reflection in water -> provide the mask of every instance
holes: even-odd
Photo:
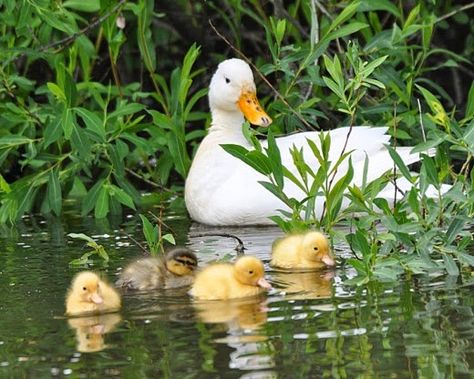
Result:
[[[121,320],[121,316],[115,312],[110,314],[106,314],[84,317],[69,318],[68,323],[71,328],[75,330],[77,343],[76,347],[78,352],[97,352],[107,348],[104,337],[108,333],[114,330]]]
[[[107,350],[93,354],[74,354],[76,342],[66,321],[53,317],[64,312],[64,292],[74,271],[67,263],[82,254],[83,244],[66,238],[68,232],[82,232],[96,237],[112,258],[101,270],[111,277],[117,268],[142,252],[118,230],[122,219],[111,227],[93,220],[74,217],[57,224],[53,221],[23,219],[13,231],[0,227],[0,292],[0,374],[1,378],[93,377],[154,378],[324,378],[338,377],[355,378],[474,378],[474,278],[466,267],[456,276],[413,275],[394,282],[353,285],[347,280],[356,275],[354,270],[340,264],[334,272],[334,278],[313,276],[318,273],[285,274],[268,269],[271,242],[282,233],[276,228],[192,228],[201,232],[216,231],[235,234],[242,238],[249,254],[255,255],[267,263],[267,277],[279,290],[269,293],[266,303],[258,298],[241,307],[236,305],[228,312],[215,311],[213,320],[205,309],[200,313],[186,292],[124,293],[122,315],[127,320],[112,333],[115,322],[107,323],[99,320],[119,315],[94,316],[89,324],[82,319],[71,319],[72,327],[78,336],[78,351]],[[220,237],[191,238],[187,241],[189,221],[164,220],[175,230],[180,244],[185,243],[197,252],[200,264],[219,259],[235,257],[234,240]],[[140,223],[132,219],[125,227],[129,234],[139,236]],[[352,255],[344,246],[336,246],[338,263]]]
[[[196,310],[198,318],[205,323],[224,323],[228,325],[229,329],[233,330],[238,329],[256,329],[262,325],[267,321],[266,305],[264,300],[257,298],[251,298],[247,299],[241,299],[222,301],[197,301],[193,303]]]
[[[333,290],[333,285],[334,271],[328,271],[296,272],[285,272],[277,271],[272,274],[272,284],[281,290],[287,300],[297,300],[323,298],[328,298],[332,296]]]

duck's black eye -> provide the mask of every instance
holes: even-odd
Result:
[[[313,251],[319,251],[319,248],[317,247],[312,248],[315,250]]]
[[[88,289],[85,287],[83,287],[83,290],[86,291]]]
[[[230,79],[226,77],[225,78],[226,83],[230,83]]]
[[[249,274],[253,274],[254,271],[253,270],[249,270]]]

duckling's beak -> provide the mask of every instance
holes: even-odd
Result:
[[[335,266],[335,262],[334,259],[327,254],[321,258],[321,261],[327,265],[328,266]]]
[[[93,303],[98,304],[102,304],[104,300],[103,299],[97,292],[94,292],[91,296],[90,298]]]
[[[272,120],[263,109],[259,103],[256,96],[255,91],[249,90],[244,90],[241,95],[238,101],[238,105],[245,117],[251,124],[259,126],[268,126],[271,124]]]
[[[264,278],[262,276],[257,282],[257,286],[258,286],[265,289],[271,289],[272,287],[270,283]]]

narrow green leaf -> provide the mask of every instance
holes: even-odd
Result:
[[[95,207],[94,214],[96,218],[102,218],[106,217],[109,212],[109,199],[108,186],[104,185],[100,190],[96,201]]]
[[[62,194],[61,187],[59,179],[59,170],[51,170],[48,177],[47,194],[49,205],[52,211],[58,216],[61,214],[62,202]]]
[[[411,175],[409,170],[398,153],[391,146],[387,146],[387,148],[392,159],[398,168],[401,172],[403,176],[411,182],[413,181],[412,175]]]
[[[125,191],[118,187],[114,185],[111,185],[113,192],[112,196],[114,196],[118,201],[126,206],[135,210],[136,209],[132,199],[130,195],[128,195]]]
[[[144,215],[141,214],[139,215],[142,221],[143,229],[143,233],[147,242],[148,246],[150,247],[155,244],[158,240],[158,235],[155,231],[154,227],[151,223]]]
[[[106,179],[99,179],[89,190],[84,198],[82,202],[82,215],[85,215],[89,213],[94,207],[96,203],[100,190],[102,187],[105,180]]]
[[[459,275],[459,269],[453,258],[450,254],[443,254],[443,260],[448,274],[456,276]]]
[[[101,138],[102,142],[106,141],[105,127],[102,120],[97,114],[90,111],[84,108],[78,107],[74,108],[75,112],[82,118],[86,126],[86,128],[94,132]]]
[[[75,239],[81,239],[91,243],[95,243],[95,241],[90,237],[85,234],[81,233],[69,233],[68,236]]]

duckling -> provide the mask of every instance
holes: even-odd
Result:
[[[240,298],[259,295],[266,289],[270,289],[271,285],[264,279],[264,267],[262,262],[258,258],[251,256],[241,256],[234,264],[226,263],[220,263],[212,264],[197,274],[193,285],[190,291],[191,295],[198,299],[205,300],[225,300],[235,298]]]
[[[176,288],[191,285],[194,279],[194,272],[197,266],[197,257],[192,251],[183,247],[170,250],[165,257],[153,257],[143,258],[131,263],[121,272],[120,277],[116,282],[116,286],[130,289],[141,290],[166,289]]]
[[[289,235],[275,241],[272,246],[272,258],[270,263],[273,267],[288,269],[319,269],[328,266],[334,266],[335,262],[326,237],[322,233],[315,231],[311,231],[303,234],[295,234]]]
[[[115,289],[112,288],[95,273],[90,271],[84,271],[77,274],[74,278],[66,298],[66,315],[71,316],[109,312],[118,310],[121,305],[121,301],[120,296]]]

